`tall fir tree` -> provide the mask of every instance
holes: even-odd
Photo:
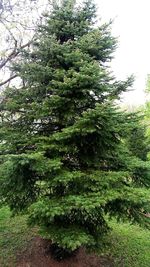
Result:
[[[125,81],[117,81],[112,75],[108,65],[116,48],[116,39],[112,37],[109,23],[97,27],[96,20],[96,8],[91,0],[86,0],[79,8],[73,0],[62,0],[60,5],[54,1],[52,12],[46,18],[45,24],[38,27],[36,39],[30,51],[23,51],[21,61],[13,67],[23,82],[22,86],[7,88],[1,102],[1,127],[0,134],[1,138],[0,149],[1,157],[0,180],[1,186],[0,193],[2,202],[10,206],[11,210],[15,213],[23,211],[27,213],[31,224],[36,224],[40,226],[42,234],[58,247],[71,251],[75,250],[83,245],[89,247],[97,245],[101,236],[108,231],[108,227],[105,215],[107,214],[115,216],[119,219],[126,219],[148,225],[147,219],[143,214],[148,211],[149,189],[150,180],[145,184],[143,179],[140,184],[134,175],[135,169],[139,166],[149,169],[148,163],[134,155],[127,147],[125,140],[136,119],[134,115],[123,112],[116,106],[115,101],[132,83],[132,77]]]

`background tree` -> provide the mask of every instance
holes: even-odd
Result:
[[[4,89],[15,77],[16,79],[16,74],[13,73],[12,68],[10,72],[10,67],[14,60],[16,61],[22,49],[28,48],[32,41],[35,29],[37,25],[41,18],[41,13],[46,9],[48,2],[47,0],[42,1],[40,0],[19,0],[21,1],[16,0],[12,1],[8,0],[0,0],[0,32],[1,36],[0,53],[0,75],[1,73],[0,82],[0,91]]]
[[[129,131],[128,138],[127,136],[126,143],[133,156],[136,156],[137,159],[140,159],[146,163],[146,166],[145,164],[139,165],[136,166],[134,171],[133,174],[135,177],[137,184],[138,182],[138,180],[141,187],[144,183],[144,185],[149,186],[150,175],[149,168],[147,168],[147,162],[150,149],[148,137],[147,139],[147,126],[144,119],[144,113],[139,119]]]
[[[145,183],[144,178],[139,182],[134,174],[137,167],[142,166],[149,169],[149,165],[129,149],[125,142],[130,131],[137,120],[136,115],[123,112],[114,104],[119,95],[131,85],[132,77],[125,81],[117,81],[112,75],[108,66],[116,46],[116,39],[111,36],[110,23],[95,27],[96,17],[96,6],[90,1],[85,1],[80,7],[72,0],[62,0],[60,5],[54,1],[53,9],[46,19],[46,23],[40,26],[36,34],[36,40],[29,51],[23,52],[21,63],[14,66],[14,71],[24,82],[20,88],[14,87],[7,88],[1,106],[1,129],[0,133],[1,139],[1,166],[0,171],[1,193],[1,201],[10,206],[14,213],[23,211],[28,213],[30,223],[39,225],[44,236],[50,239],[55,246],[66,250],[73,251],[83,245],[88,247],[97,245],[100,239],[108,230],[105,214],[113,215],[120,219],[125,219],[148,226],[147,218],[142,214],[148,212],[149,190],[149,180]]]
[[[149,99],[150,100],[149,96],[150,88],[150,76],[148,73],[147,78],[145,91],[147,95],[147,100],[144,107],[143,106],[144,120],[144,124],[146,127],[145,135],[146,139],[147,151],[148,151],[147,155],[148,161],[150,158],[150,144],[149,146],[150,142],[150,103]],[[142,141],[142,138],[141,139]]]

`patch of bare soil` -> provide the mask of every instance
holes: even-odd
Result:
[[[73,256],[67,259],[60,261],[59,262],[53,259],[50,252],[50,243],[46,240],[43,239],[39,237],[35,237],[32,241],[30,248],[26,249],[21,255],[18,255],[16,267],[114,267],[114,265],[112,259],[105,257],[98,257],[97,255],[93,254],[87,254],[84,248],[82,248]]]

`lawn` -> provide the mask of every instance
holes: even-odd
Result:
[[[13,267],[15,266],[15,262],[16,256],[17,255],[22,251],[23,251],[28,244],[31,240],[35,233],[36,232],[32,230],[27,227],[26,220],[25,216],[21,216],[11,217],[11,214],[8,208],[5,207],[0,209],[0,267],[5,267],[10,266],[8,267]]]
[[[104,255],[111,255],[114,259],[115,263],[115,267],[150,267],[150,232],[141,228],[137,226],[132,226],[126,223],[122,224],[118,224],[114,221],[111,221],[109,226],[113,227],[113,231],[109,235],[106,240],[109,245],[105,249],[103,252]],[[36,234],[36,230],[32,230],[27,227],[26,222],[26,216],[18,216],[12,219],[9,209],[4,207],[5,208],[0,209],[0,266],[3,267],[9,266],[10,267],[15,267],[15,262],[16,256],[24,250],[30,243],[32,239]]]
[[[111,221],[110,226],[114,229],[108,237],[108,241],[109,245],[106,252],[111,254],[115,261],[115,267],[149,267],[150,265],[150,231],[145,229],[140,228],[138,225],[131,225],[127,223],[119,224],[115,221]]]

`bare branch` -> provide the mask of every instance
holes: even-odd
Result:
[[[0,18],[0,23],[2,23],[6,29],[7,30],[14,41],[16,44],[17,41],[14,36],[12,32],[9,28],[7,24],[5,22],[5,18],[1,19],[3,18]]]
[[[18,48],[15,46],[14,50],[9,54],[5,60],[3,60],[3,61],[0,65],[0,69],[1,69],[10,61],[17,56],[18,56],[18,55],[20,52],[20,50],[25,48],[30,45],[33,41],[34,40],[30,41],[23,45]]]
[[[143,214],[145,217],[150,218],[150,213],[146,213],[148,214]]]
[[[6,80],[0,83],[0,86],[2,86],[6,84],[18,76],[19,75],[15,74],[14,75],[10,77]]]
[[[11,73],[10,69],[12,62],[18,60],[22,49],[27,48],[33,41],[35,29],[38,24],[38,22],[41,18],[42,12],[48,8],[48,0],[12,0],[14,1],[8,0],[0,0],[0,25],[3,27],[0,27],[0,33],[2,37],[0,48],[0,73],[3,78],[0,82],[0,91],[5,89],[5,86],[10,82],[16,77],[16,73]]]

